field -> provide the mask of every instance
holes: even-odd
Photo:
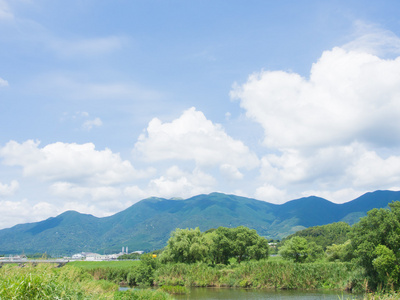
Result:
[[[77,267],[84,269],[108,268],[128,268],[137,265],[139,262],[139,260],[126,260],[124,261],[78,261],[70,262],[66,265]]]

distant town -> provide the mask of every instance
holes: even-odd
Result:
[[[50,262],[55,260],[60,261],[74,261],[78,260],[85,261],[110,261],[119,259],[121,256],[125,255],[136,254],[140,255],[144,253],[144,251],[138,251],[128,252],[128,247],[122,247],[122,251],[118,253],[108,254],[101,254],[90,252],[83,252],[74,254],[70,257],[65,257],[57,259],[46,259]],[[27,255],[10,255],[8,256],[0,257],[0,262],[21,262],[28,261]],[[35,260],[40,260],[39,258]]]

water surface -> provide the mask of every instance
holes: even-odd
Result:
[[[185,295],[173,295],[177,299],[185,299],[212,300],[216,299],[221,300],[221,299],[232,300],[236,299],[257,300],[266,299],[289,300],[315,300],[320,299],[333,300],[356,299],[362,299],[362,296],[350,294],[342,292],[328,291],[319,291],[277,290],[265,290],[225,288],[191,288],[189,294]]]

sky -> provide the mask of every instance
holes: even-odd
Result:
[[[0,228],[7,228],[20,223],[36,222],[71,209],[101,217],[116,213],[147,197],[185,199],[195,195],[216,192],[245,196],[277,204],[312,195],[337,203],[347,202],[367,192],[378,190],[400,190],[400,2],[396,0],[271,1],[267,0],[76,0],[64,1],[42,0],[0,0]]]

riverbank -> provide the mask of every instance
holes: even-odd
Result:
[[[328,289],[342,291],[364,292],[366,283],[361,269],[351,263],[333,262],[309,263],[300,264],[281,260],[262,260],[258,261],[251,261],[226,265],[210,265],[203,263],[186,264],[180,263],[161,264],[156,261],[151,265],[144,262],[121,262],[103,262],[98,264],[81,262],[77,265],[97,279],[110,281],[131,286],[142,284],[161,286],[165,285],[172,286],[201,287],[231,287],[265,289]],[[148,281],[141,280],[145,275]]]

